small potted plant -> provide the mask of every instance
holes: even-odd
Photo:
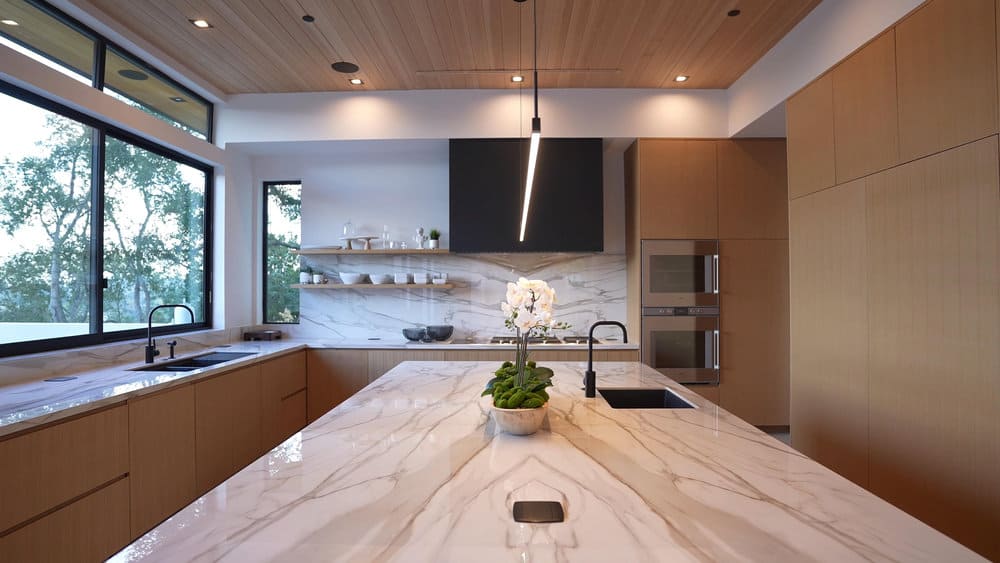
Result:
[[[435,249],[439,248],[440,231],[436,229],[431,229],[429,236],[428,249]]]
[[[553,374],[551,369],[539,366],[528,360],[528,341],[533,335],[545,335],[551,330],[568,328],[569,324],[552,321],[552,307],[555,301],[555,292],[545,281],[520,278],[517,283],[508,283],[506,301],[500,305],[505,317],[505,326],[517,333],[517,345],[516,362],[507,361],[494,373],[495,377],[488,382],[482,396],[490,395],[492,399],[493,413],[497,425],[507,433],[520,435],[532,434],[538,430],[545,418],[548,399],[546,388],[553,385],[551,381]]]
[[[303,263],[300,267],[299,282],[301,284],[310,284],[312,281],[312,276],[313,272],[311,267]]]

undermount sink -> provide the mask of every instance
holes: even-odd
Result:
[[[215,352],[190,358],[160,363],[156,363],[142,367],[133,369],[132,371],[151,371],[174,372],[184,372],[209,367],[253,355],[255,354],[250,352],[245,353],[239,352]]]
[[[670,390],[665,388],[658,389],[618,388],[606,388],[597,390],[611,407],[617,409],[672,409],[695,408],[693,405]]]

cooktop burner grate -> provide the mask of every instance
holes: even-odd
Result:
[[[533,337],[529,339],[529,344],[559,344],[563,342],[557,337],[549,336],[547,337]],[[517,338],[512,335],[506,335],[504,336],[495,336],[489,339],[490,344],[517,344]]]

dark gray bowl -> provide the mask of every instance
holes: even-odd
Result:
[[[438,341],[442,341],[446,340],[452,336],[454,328],[452,325],[431,325],[426,328],[427,335],[434,340]]]
[[[404,336],[407,340],[414,341],[420,341],[424,339],[427,333],[426,329],[422,327],[410,327],[408,328],[403,328],[402,331]]]

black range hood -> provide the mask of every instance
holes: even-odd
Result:
[[[553,252],[603,252],[603,177],[602,140],[598,138],[543,138],[540,144],[532,198],[524,243],[518,241],[529,143],[527,139],[451,139],[449,150],[450,217],[449,224],[450,251],[464,253]]]

